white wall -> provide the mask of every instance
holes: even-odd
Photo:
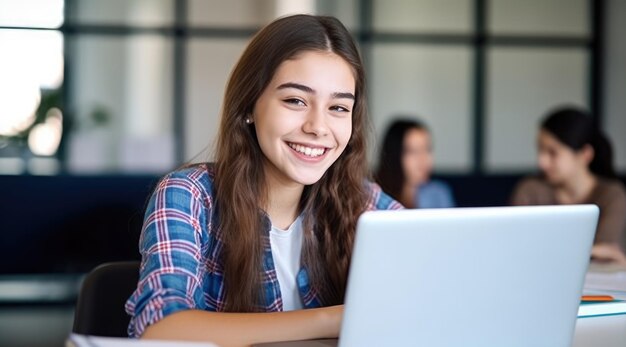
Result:
[[[86,118],[95,104],[102,101],[117,115],[110,125],[110,134],[100,135],[111,144],[102,149],[73,146],[80,151],[98,154],[84,160],[100,161],[91,164],[95,169],[129,165],[137,155],[132,153],[126,162],[118,147],[129,147],[124,140],[130,134],[136,138],[162,137],[164,144],[141,140],[134,147],[139,154],[156,148],[155,153],[168,153],[161,167],[174,166],[172,143],[173,45],[168,39],[143,35],[125,39],[116,37],[87,35],[76,41],[78,56],[71,79],[77,98],[76,110],[79,122]],[[472,169],[473,127],[472,120],[473,54],[469,45],[457,44],[397,44],[377,43],[368,47],[372,59],[368,63],[371,114],[378,142],[391,116],[397,113],[414,114],[426,120],[434,132],[436,171],[463,173]],[[549,109],[561,104],[588,106],[589,56],[585,48],[515,47],[494,46],[487,49],[485,123],[485,168],[489,173],[524,172],[535,168],[535,138],[537,122]],[[231,70],[249,39],[238,38],[192,38],[186,43],[184,160],[209,160],[218,125],[224,88]],[[531,0],[522,2],[511,0],[493,0],[488,2],[487,30],[492,34],[515,35],[567,35],[584,38],[589,36],[588,2],[584,0]],[[473,30],[471,1],[400,0],[382,1],[373,1],[375,29],[387,32],[424,33],[441,32],[467,34]],[[626,1],[608,0],[607,4],[605,80],[605,126],[614,143],[618,166],[622,171],[626,170],[626,99],[622,96],[626,88]],[[209,1],[191,0],[189,4],[190,25],[252,27],[265,24],[277,15],[276,2],[272,0]],[[79,18],[102,23],[136,23],[144,25],[167,25],[172,23],[172,0],[138,1],[133,7],[120,0],[116,0],[117,12],[95,0],[80,1]],[[336,15],[352,28],[358,27],[358,1],[338,2],[318,0],[314,3],[320,13]]]
[[[373,47],[369,75],[370,113],[377,135],[370,147],[375,153],[389,124],[396,115],[412,115],[424,121],[433,133],[434,157],[436,168],[440,171],[466,172],[471,170],[473,134],[471,123],[471,96],[472,53],[466,46],[415,45],[399,44],[378,44]],[[377,160],[377,152],[373,160]]]
[[[488,30],[493,33],[517,35],[521,33],[531,35],[564,35],[589,36],[589,0],[489,0],[488,19]]]
[[[186,106],[185,129],[185,161],[201,162],[211,159],[220,119],[221,106],[226,83],[232,69],[245,47],[247,40],[225,40],[193,39],[188,42],[187,51],[186,92],[185,98]]]
[[[485,122],[486,170],[493,173],[533,171],[536,167],[536,135],[540,119],[544,117],[548,111],[560,105],[574,105],[587,107],[588,59],[587,51],[582,49],[510,48],[492,48],[487,53],[488,63],[486,118]]]
[[[172,129],[173,115],[173,47],[171,39],[152,35],[140,35],[125,37],[84,35],[70,39],[76,53],[71,68],[68,84],[73,96],[71,109],[74,113],[73,126],[68,137],[68,167],[73,173],[123,172],[143,172],[166,171],[174,167],[174,146]],[[102,125],[93,121],[93,112],[100,108],[107,113],[108,121]]]
[[[67,85],[72,96],[73,127],[68,136],[68,166],[70,171],[76,174],[110,172],[165,172],[175,167],[173,126],[173,43],[171,38],[152,34],[140,34],[127,36],[92,35],[67,36],[73,60],[68,62],[69,78]],[[86,23],[150,25],[167,25],[172,23],[173,0],[141,0],[130,2],[122,0],[107,2],[85,0],[77,2],[76,12],[70,18],[77,23]],[[109,119],[104,125],[93,122],[93,112],[98,109],[105,111]]]

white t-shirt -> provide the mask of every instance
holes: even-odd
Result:
[[[302,216],[299,216],[287,230],[281,230],[272,225],[270,233],[270,242],[273,260],[276,271],[281,293],[283,304],[283,310],[288,311],[302,309],[303,305],[300,297],[296,280],[297,273],[300,269],[300,259],[302,246],[303,236]]]

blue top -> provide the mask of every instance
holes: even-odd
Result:
[[[418,208],[446,208],[455,207],[456,204],[450,188],[447,184],[442,181],[436,180],[430,180],[419,187],[416,192],[414,204]]]

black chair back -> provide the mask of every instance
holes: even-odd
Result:
[[[126,337],[130,316],[126,314],[124,307],[126,301],[134,291],[138,283],[140,262],[135,261],[127,262],[114,262],[102,264],[87,274],[80,291],[75,312],[73,328],[74,333],[89,335],[113,337]]]

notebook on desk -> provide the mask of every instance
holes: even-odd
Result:
[[[598,217],[598,208],[593,205],[564,206],[440,209],[434,210],[377,211],[365,213],[359,220],[347,289],[344,317],[338,346],[571,346],[586,271]]]
[[[601,316],[616,315],[626,315],[626,301],[622,300],[610,300],[612,301],[589,302],[581,302],[580,306],[578,310],[578,318],[584,318]]]

